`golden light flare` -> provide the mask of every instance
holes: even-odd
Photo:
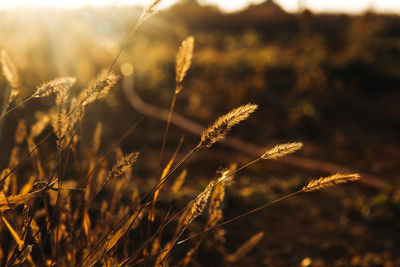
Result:
[[[309,0],[305,1],[291,0],[274,0],[274,2],[278,4],[284,9],[289,12],[295,12],[302,8],[307,8],[317,12],[340,12],[359,13],[371,9],[381,12],[400,13],[400,1],[386,0],[361,0],[347,1],[341,0],[337,1],[323,0]],[[116,1],[110,0],[57,0],[59,1],[49,0],[34,1],[28,0],[16,0],[12,1],[0,1],[0,9],[22,7],[49,7],[74,8],[78,8],[90,5],[91,6],[101,6],[114,5]],[[236,11],[244,8],[250,4],[260,4],[266,0],[203,0],[199,3],[209,5],[216,5],[225,11]],[[136,5],[145,6],[149,4],[151,0],[120,0],[116,3],[119,5]],[[166,8],[178,2],[180,0],[163,0],[160,6],[161,9]]]

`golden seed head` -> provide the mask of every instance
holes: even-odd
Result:
[[[76,77],[64,77],[62,78],[58,78],[43,84],[37,88],[36,92],[34,93],[32,97],[34,98],[38,98],[48,96],[55,92],[66,89],[67,88],[68,89],[74,85],[76,81]]]
[[[195,218],[201,214],[204,210],[207,204],[212,191],[216,183],[213,179],[201,193],[197,196],[195,200],[191,205],[187,207],[180,217],[176,231],[178,233],[188,225],[192,223]]]
[[[345,183],[358,180],[361,176],[357,173],[349,174],[340,174],[339,173],[326,177],[322,177],[318,179],[313,180],[310,182],[305,186],[301,189],[305,192],[315,191],[316,190],[334,186],[338,184]]]
[[[249,103],[249,104],[241,106],[222,116],[217,119],[213,125],[208,127],[202,134],[201,141],[198,146],[199,148],[210,147],[216,142],[224,138],[225,136],[230,130],[233,126],[246,119],[256,110],[258,106],[254,104]]]
[[[151,16],[155,15],[158,11],[156,9],[159,4],[160,4],[161,0],[154,0],[149,6],[145,8],[140,16],[136,25],[136,27],[140,26],[143,22],[144,21]]]
[[[267,149],[267,150],[261,157],[261,158],[266,159],[275,159],[286,155],[294,152],[301,149],[303,147],[303,143],[299,142],[292,142],[294,143],[289,143],[276,145],[276,146],[271,149]]]
[[[209,216],[206,225],[206,229],[210,228],[218,224],[223,218],[223,212],[221,208],[222,203],[225,197],[225,187],[230,184],[233,178],[232,174],[236,168],[236,164],[232,164],[229,168],[225,168],[219,171],[218,172],[219,176],[217,180],[218,181],[215,186],[210,198],[208,212]]]
[[[176,58],[176,66],[175,64],[176,72],[176,78],[177,88],[175,93],[178,94],[182,88],[183,87],[178,85],[183,82],[183,80],[187,72],[190,67],[192,60],[193,53],[194,47],[194,39],[191,35],[183,41],[182,42],[177,55]]]
[[[131,153],[122,157],[112,169],[110,172],[109,176],[110,178],[111,179],[120,175],[126,172],[134,163],[137,159],[139,155],[139,153],[138,152],[134,152],[132,153]]]
[[[112,72],[103,71],[99,75],[94,81],[90,83],[88,87],[85,90],[82,97],[82,101],[79,105],[85,106],[99,99],[101,99],[105,97],[108,93],[111,88],[115,85],[119,77],[114,73]]]

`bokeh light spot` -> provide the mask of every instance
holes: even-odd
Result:
[[[121,72],[124,76],[129,76],[133,74],[133,67],[130,63],[126,62],[122,64],[120,68]]]

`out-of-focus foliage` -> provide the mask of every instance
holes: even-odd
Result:
[[[121,79],[102,105],[90,106],[80,129],[80,145],[90,147],[92,134],[100,118],[103,144],[95,146],[99,154],[122,134],[138,117],[121,90],[126,84],[133,85],[142,98],[153,105],[168,108],[175,86],[175,58],[180,42],[189,35],[193,35],[196,43],[191,67],[183,82],[184,88],[177,99],[175,111],[204,124],[233,107],[252,102],[260,106],[256,118],[247,122],[247,129],[234,129],[233,135],[260,145],[290,140],[298,140],[307,143],[302,156],[322,159],[385,177],[390,184],[399,179],[400,137],[400,17],[396,15],[381,15],[370,11],[360,15],[314,14],[307,10],[290,15],[270,0],[235,13],[226,14],[211,6],[201,6],[195,1],[184,1],[152,17],[143,24],[123,49],[114,69]],[[244,221],[237,230],[234,225],[228,234],[239,233],[248,222],[250,229],[269,230],[264,234],[268,242],[261,246],[269,255],[258,252],[257,257],[244,259],[247,264],[286,265],[335,264],[344,266],[350,261],[354,264],[393,264],[400,241],[386,236],[391,229],[398,229],[399,190],[394,187],[376,195],[357,191],[355,197],[338,193],[334,197],[317,195],[321,207],[315,207],[315,199],[288,203],[280,210],[272,210],[267,221]],[[32,94],[38,85],[59,77],[77,76],[77,83],[70,91],[74,97],[104,68],[109,67],[121,44],[140,14],[141,9],[129,7],[86,8],[78,10],[42,9],[0,10],[0,49],[5,50],[15,63],[21,87],[17,104]],[[83,218],[88,244],[93,242],[90,225],[103,220],[111,224],[113,217],[124,213],[125,206],[118,206],[119,201],[136,202],[158,175],[158,156],[164,123],[149,119],[144,121],[121,146],[127,150],[139,149],[143,155],[135,170],[144,181],[132,181],[130,171],[124,179],[112,184],[121,195],[106,191],[112,198],[113,210],[107,212],[108,201],[94,200],[95,211],[106,216],[86,213]],[[248,169],[252,176],[244,175],[237,181],[235,197],[228,194],[227,214],[238,215],[237,206],[243,208],[261,200],[271,200],[299,187],[304,180],[301,172],[288,179],[265,179],[266,168],[255,164]],[[162,205],[193,193],[218,166],[242,160],[242,156],[214,150],[199,156],[186,177],[189,185],[160,201]],[[4,119],[3,140],[12,140],[15,128],[17,119],[23,118],[28,128],[37,120],[42,120],[46,128],[50,118],[43,115],[54,105],[54,99],[50,97],[29,102]],[[172,152],[183,132],[171,126],[166,152]],[[234,235],[236,239],[217,250],[233,253],[248,237]],[[0,142],[2,167],[6,167],[12,147],[6,142]],[[54,148],[45,143],[38,154],[54,155]],[[215,250],[215,242],[204,239],[206,253]],[[80,162],[82,169],[90,169],[95,163],[93,159]],[[66,170],[69,178],[83,172],[80,168]],[[106,161],[99,172],[99,181],[105,177]],[[95,233],[110,229],[111,225],[101,227],[97,223]],[[219,240],[225,240],[225,229],[215,233]],[[1,75],[0,88],[9,88],[6,79]],[[43,162],[45,170],[51,169],[53,161]],[[190,135],[185,138],[184,148],[192,142]],[[12,176],[14,187],[10,191],[16,193],[16,176]],[[117,233],[123,234],[128,225],[123,225]],[[338,241],[337,233],[347,236]],[[337,212],[341,209],[347,211],[344,215]],[[50,197],[54,203],[56,191]],[[158,221],[165,214],[157,214]],[[83,155],[90,158],[92,152]],[[17,171],[24,174],[25,168]]]
[[[124,68],[125,79],[135,79],[135,87],[145,99],[151,99],[152,103],[166,107],[170,99],[174,84],[174,62],[177,45],[188,35],[194,35],[197,44],[191,71],[184,83],[185,89],[180,97],[177,111],[200,121],[209,121],[216,112],[222,113],[230,107],[240,105],[247,101],[257,102],[264,111],[260,121],[254,122],[265,135],[257,137],[261,143],[266,139],[283,139],[289,136],[295,136],[311,142],[324,142],[339,148],[333,157],[342,160],[359,160],[344,152],[349,150],[361,152],[364,156],[362,164],[369,160],[368,168],[374,172],[382,172],[394,167],[392,159],[399,155],[398,134],[400,70],[399,64],[400,18],[395,15],[381,15],[370,12],[356,16],[333,14],[314,14],[307,10],[299,14],[288,14],[272,1],[267,1],[237,13],[229,14],[220,13],[216,8],[199,6],[195,1],[184,1],[153,17],[142,26],[123,51],[116,68]],[[22,10],[1,11],[0,22],[1,48],[6,49],[17,64],[24,89],[21,93],[22,98],[30,94],[33,85],[62,76],[76,76],[80,88],[112,61],[122,40],[140,15],[140,8],[108,8],[86,8],[79,10]],[[376,151],[385,151],[385,155],[380,162],[372,162]],[[380,135],[385,136],[384,140],[377,140]]]

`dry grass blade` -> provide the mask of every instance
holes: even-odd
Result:
[[[97,123],[93,136],[92,143],[92,153],[95,154],[98,150],[100,146],[101,141],[100,143],[101,138],[102,130],[103,129],[102,124],[101,122]]]
[[[176,57],[176,63],[175,67],[176,71],[176,79],[177,87],[175,91],[175,95],[179,93],[182,87],[178,85],[181,84],[187,72],[190,67],[192,61],[194,46],[194,39],[191,35],[183,41],[179,49],[178,53]]]
[[[338,184],[345,183],[358,180],[360,177],[360,175],[356,173],[350,174],[340,174],[339,173],[326,177],[322,177],[318,179],[313,180],[303,187],[302,191],[307,192],[308,192],[325,188],[334,186]]]
[[[21,189],[19,193],[20,194],[25,194],[29,193],[32,189],[36,180],[36,176],[32,175],[29,179],[24,185]]]
[[[89,255],[81,264],[81,266],[92,266],[96,264],[103,256],[105,254],[113,248],[117,243],[126,233],[130,229],[136,228],[140,221],[141,215],[137,211],[131,216],[129,218],[122,226],[108,235],[108,238],[103,241],[94,251],[94,252]]]
[[[7,197],[3,195],[0,195],[0,212],[3,212],[15,207],[16,206],[23,204],[39,195],[45,190],[52,187],[56,181],[54,181],[48,186],[30,193],[10,196]]]
[[[18,234],[9,223],[4,216],[2,216],[2,220],[6,226],[16,242],[17,242],[19,249],[23,249],[24,245],[24,243],[21,239]],[[25,257],[19,257],[21,258],[17,264],[22,264],[26,258],[28,260],[31,266],[36,266],[30,255],[32,248],[31,246],[27,246],[25,250],[24,251]]]
[[[226,258],[226,260],[232,264],[238,261],[244,257],[255,247],[257,246],[259,242],[263,239],[264,235],[264,233],[263,232],[259,232],[247,241],[241,246],[232,254],[228,255]]]
[[[271,149],[268,149],[261,157],[261,158],[266,159],[274,159],[285,156],[286,155],[294,152],[301,149],[303,147],[303,143],[299,142],[292,142],[294,143],[289,143],[276,145],[276,146]]]
[[[201,141],[198,146],[200,148],[206,147],[210,147],[219,140],[223,139],[233,126],[246,119],[256,110],[258,106],[254,104],[249,103],[249,104],[241,106],[222,116],[218,118],[214,124],[210,126],[203,132],[201,137]]]
[[[164,178],[169,172],[175,160],[179,150],[182,143],[182,138],[181,141],[179,144],[170,160],[164,169],[162,173],[160,178],[160,182],[164,180]],[[155,207],[160,191],[163,187],[162,184],[155,192],[153,198],[152,207],[150,212],[148,218],[149,221],[154,222],[155,216]]]
[[[0,178],[0,179],[2,182],[0,184],[0,196],[1,196],[7,193],[10,187],[11,181],[11,179],[3,179],[10,171],[10,169],[9,168],[5,168],[5,169],[1,171]]]
[[[43,84],[37,88],[36,92],[32,95],[32,98],[38,98],[48,96],[54,93],[63,88],[68,88],[68,89],[74,85],[76,81],[76,77],[65,77],[61,78],[58,78]]]
[[[2,215],[2,219],[5,225],[6,225],[10,232],[13,237],[17,243],[20,249],[21,248],[22,248],[24,244],[24,243],[20,238],[18,234],[9,223],[5,217],[3,216]]]
[[[176,179],[174,183],[171,188],[171,192],[174,194],[177,194],[182,187],[185,181],[187,173],[187,171],[185,168]]]
[[[46,127],[50,121],[50,116],[46,114],[41,113],[37,121],[34,125],[31,126],[30,133],[29,135],[30,139],[33,139],[41,134]]]

